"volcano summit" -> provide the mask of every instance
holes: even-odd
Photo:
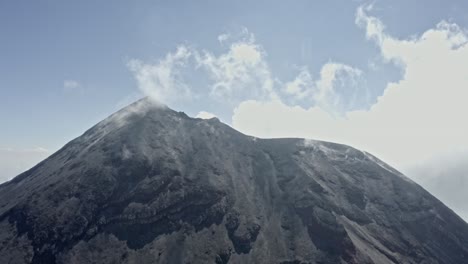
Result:
[[[153,103],[145,98],[123,109],[104,120],[39,164],[0,186],[0,263],[284,263],[468,263],[468,224],[421,187],[370,154],[344,145],[318,141],[291,138],[277,139],[262,139],[244,135],[215,119],[197,119]]]

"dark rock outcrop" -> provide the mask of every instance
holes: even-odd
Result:
[[[109,117],[30,170],[0,186],[0,263],[280,263],[468,263],[468,225],[453,212],[415,183],[369,154],[344,145],[301,139],[260,139],[244,135],[214,119],[206,120],[189,118],[185,114],[152,104],[148,99],[143,99]]]

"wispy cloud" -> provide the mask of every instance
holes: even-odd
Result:
[[[291,81],[286,83],[284,87],[285,93],[291,95],[295,99],[301,100],[311,96],[312,90],[312,89],[315,85],[313,78],[307,67],[302,67],[302,68],[299,73],[295,78],[295,79]]]
[[[199,66],[205,69],[212,81],[210,95],[219,99],[234,101],[241,99],[246,96],[253,98],[263,98],[270,99],[276,96],[270,71],[265,59],[266,54],[262,47],[255,42],[255,37],[246,30],[242,39],[231,43],[227,52],[217,56],[212,53],[207,51],[197,52],[196,61]],[[227,40],[226,35],[224,34],[220,36],[223,41]]]
[[[229,33],[221,34],[218,38],[219,43],[224,47],[224,52],[217,54],[211,51],[191,47],[184,45],[179,47],[176,52],[167,54],[164,58],[154,63],[150,63],[135,59],[128,63],[129,69],[133,72],[141,91],[145,94],[162,102],[179,102],[185,100],[194,100],[201,98],[220,102],[231,110],[242,102],[248,100],[256,100],[265,101],[276,100],[283,96],[287,96],[291,102],[301,101],[304,105],[319,106],[334,114],[341,114],[345,111],[354,107],[351,94],[356,94],[363,88],[362,71],[349,65],[337,62],[329,62],[323,66],[315,80],[307,68],[303,66],[295,78],[290,81],[283,81],[276,77],[270,68],[265,50],[256,40],[254,35],[244,28],[238,33]],[[205,89],[191,86],[202,78],[207,85]],[[189,79],[196,74],[197,80]]]
[[[217,117],[215,114],[209,112],[203,111],[201,111],[194,117],[204,119],[209,119]]]
[[[169,53],[162,59],[155,63],[146,63],[138,59],[134,59],[128,62],[128,67],[133,73],[138,83],[138,87],[143,93],[160,102],[170,102],[176,99],[180,100],[190,98],[191,94],[189,87],[183,80],[180,69],[186,66],[190,57],[193,55],[190,49],[184,46],[179,46],[174,53]]]
[[[169,103],[202,98],[220,102],[232,108],[240,102],[249,99],[270,99],[276,97],[274,85],[270,70],[265,58],[266,54],[261,45],[256,43],[254,35],[243,29],[239,34],[221,34],[218,38],[219,42],[225,49],[224,53],[216,54],[208,50],[198,49],[184,45],[179,46],[175,52],[169,53],[162,59],[154,63],[134,59],[129,61],[128,66],[137,80],[139,89],[145,94],[161,102]],[[205,88],[194,89],[193,85],[195,77],[208,83]]]
[[[64,91],[69,92],[80,90],[81,90],[82,86],[81,85],[78,81],[69,79],[70,80],[64,80],[63,85],[63,87]]]
[[[231,34],[227,33],[224,33],[218,36],[218,40],[221,44],[226,41],[231,37]]]
[[[294,80],[285,84],[285,92],[291,95],[298,100],[307,100],[312,105],[320,107],[333,115],[341,115],[346,111],[358,106],[354,104],[353,97],[357,94],[362,94],[359,90],[366,88],[363,81],[362,74],[362,70],[345,64],[333,62],[330,62],[323,65],[320,72],[319,78],[315,80],[307,68],[303,67]],[[346,94],[338,89],[347,89]]]

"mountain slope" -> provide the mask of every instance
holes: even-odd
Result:
[[[369,154],[344,145],[301,139],[260,139],[243,135],[215,119],[205,120],[192,118],[163,106],[156,106],[146,98],[123,109],[95,126],[35,167],[0,186],[0,263],[468,263],[468,225],[444,205],[412,181]]]

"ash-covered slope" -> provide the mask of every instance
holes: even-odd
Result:
[[[0,186],[0,263],[457,263],[468,263],[468,225],[449,209],[412,181],[369,154],[344,145],[301,139],[259,139],[244,135],[214,119],[207,120],[195,119],[161,106],[155,106],[147,99],[143,99],[109,117],[32,169]]]

